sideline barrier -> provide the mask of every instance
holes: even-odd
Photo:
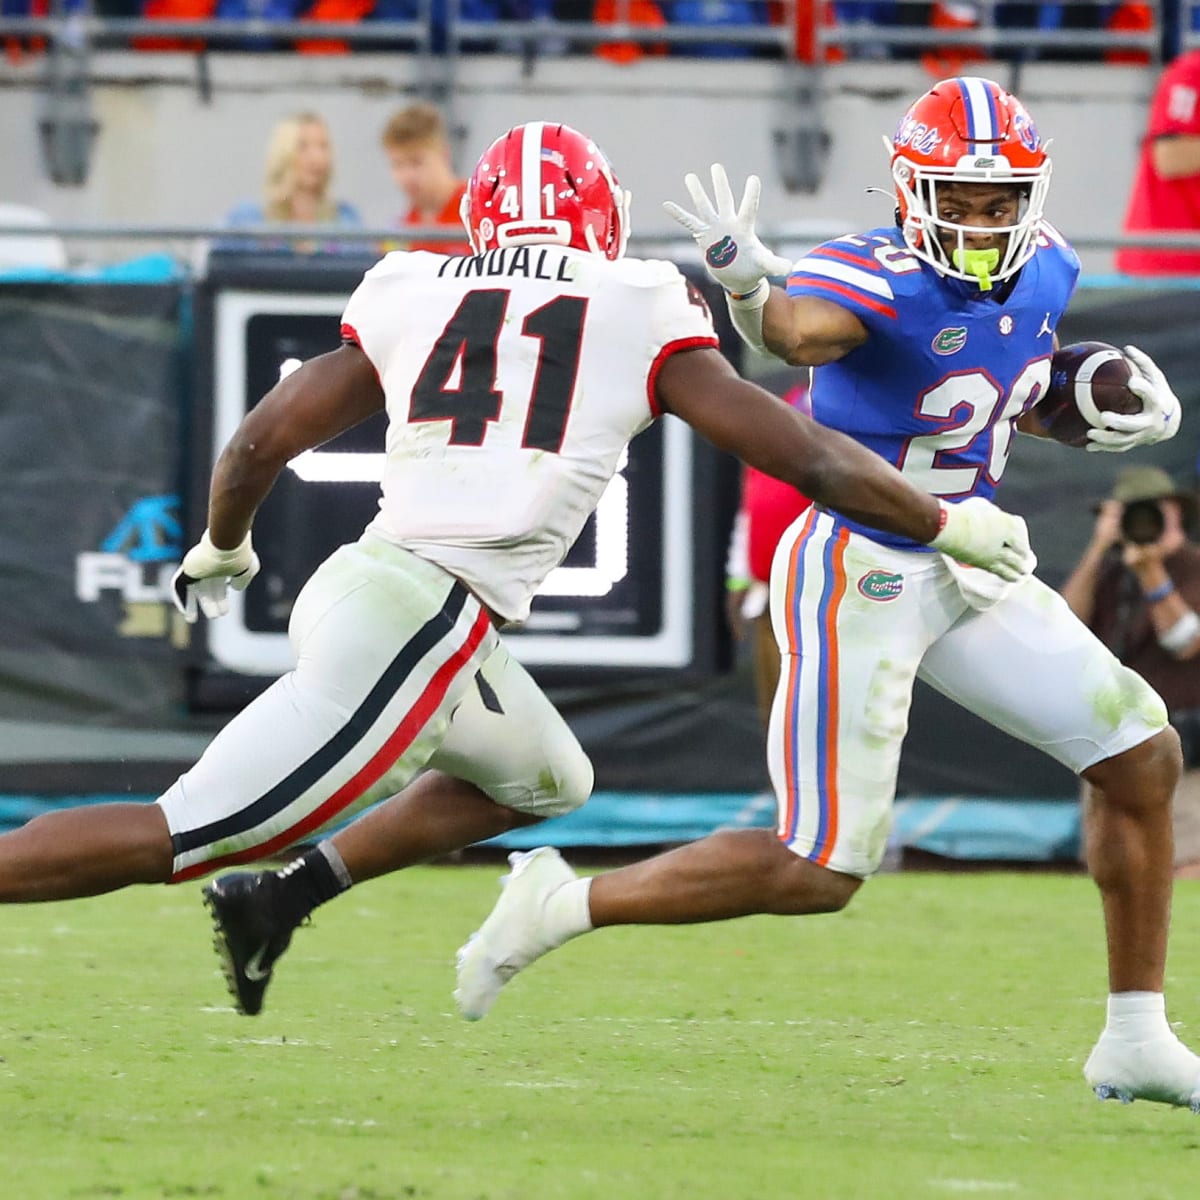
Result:
[[[911,849],[961,861],[1061,862],[1076,859],[1080,833],[1079,806],[1072,800],[1035,801],[1019,798],[930,797],[898,799],[894,809],[895,822],[885,866],[893,866],[898,851]],[[579,810],[540,825],[517,830],[481,844],[507,850],[527,850],[544,844],[562,848],[625,849],[685,843],[720,829],[772,828],[775,820],[775,799],[768,793],[677,794],[598,792]],[[153,800],[152,796],[96,794],[50,798],[35,795],[0,796],[0,831],[15,828],[38,815],[60,806]]]

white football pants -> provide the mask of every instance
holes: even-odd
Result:
[[[569,728],[525,670],[508,654],[483,607],[459,581],[437,566],[371,534],[338,549],[314,574],[297,597],[288,630],[298,664],[225,726],[198,761],[160,799],[175,847],[174,883],[232,864],[256,860],[313,837],[405,787],[424,767],[436,767],[476,784],[499,804],[545,817],[568,811],[586,801],[592,786],[591,764]]]

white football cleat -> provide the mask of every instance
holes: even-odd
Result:
[[[1165,1034],[1145,1042],[1131,1042],[1106,1032],[1101,1035],[1084,1067],[1085,1078],[1099,1099],[1116,1099],[1127,1104],[1138,1098],[1188,1108],[1200,1114],[1200,1059],[1172,1034]]]
[[[501,879],[502,894],[486,920],[457,953],[457,985],[454,996],[462,1015],[469,1020],[478,1020],[487,1014],[503,986],[521,970],[566,939],[551,933],[546,925],[544,909],[547,898],[562,885],[576,878],[575,873],[554,848],[542,847],[525,853],[516,852],[509,856],[511,872]]]

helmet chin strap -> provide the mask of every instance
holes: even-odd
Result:
[[[955,249],[951,256],[953,264],[957,269],[975,277],[981,291],[989,291],[993,288],[992,273],[1000,264],[1000,250],[995,248],[983,250],[960,248]]]

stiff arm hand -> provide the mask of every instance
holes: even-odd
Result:
[[[260,569],[259,559],[252,546],[249,532],[239,547],[229,550],[221,549],[212,544],[207,528],[198,543],[188,551],[172,578],[172,597],[175,605],[189,623],[194,623],[200,613],[210,619],[224,615],[229,609],[227,590],[230,585],[240,591],[246,588]]]
[[[1100,413],[1104,427],[1089,430],[1087,450],[1095,452],[1123,452],[1138,446],[1149,445],[1174,437],[1181,424],[1181,405],[1164,374],[1151,357],[1134,346],[1123,347],[1125,355],[1135,369],[1127,386],[1142,402],[1142,410],[1136,414]]]
[[[791,261],[772,252],[759,240],[755,227],[761,190],[761,180],[754,174],[747,178],[740,204],[735,207],[733,195],[724,167],[720,163],[712,165],[711,170],[715,208],[696,174],[688,174],[684,179],[696,211],[689,211],[670,201],[663,202],[664,210],[688,231],[700,248],[708,274],[729,293],[736,297],[744,297],[756,290],[767,276],[786,275],[791,266]]]
[[[941,530],[929,544],[935,549],[962,563],[987,569],[1005,581],[1015,582],[1032,573],[1037,561],[1030,545],[1027,527],[1023,519],[1000,509],[983,497],[972,497],[954,505],[941,502]]]

